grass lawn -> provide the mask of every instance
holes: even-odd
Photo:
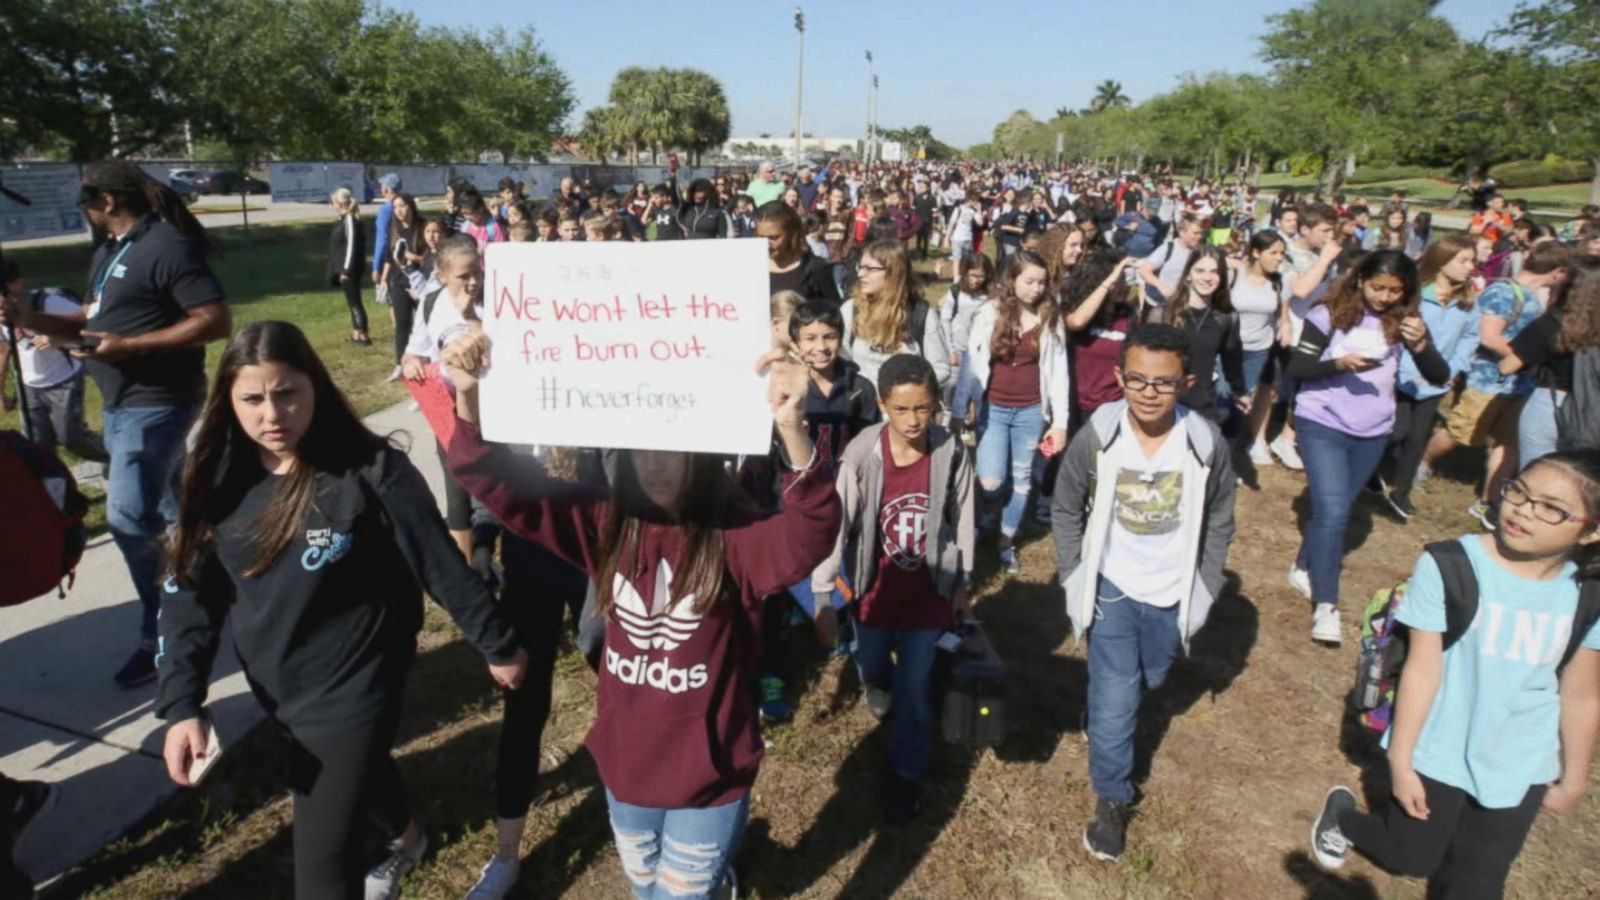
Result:
[[[404,387],[383,381],[392,367],[392,330],[386,310],[373,303],[369,284],[365,296],[375,345],[363,349],[347,343],[350,322],[341,292],[328,287],[324,278],[327,224],[253,226],[249,245],[238,227],[216,230],[224,245],[224,257],[213,262],[226,291],[236,327],[262,319],[286,319],[302,328],[335,378],[362,415],[374,412],[405,397]],[[84,295],[91,249],[85,244],[6,250],[7,256],[17,261],[31,286],[62,285]],[[95,482],[84,486],[92,504],[86,521],[93,534],[104,527],[103,489]],[[92,429],[99,431],[102,397],[90,379],[85,400],[87,419]],[[208,371],[213,371],[225,344],[216,342],[208,346]],[[17,412],[0,414],[0,428],[19,429]]]
[[[1030,523],[1020,536],[1023,573],[1011,578],[995,571],[992,547],[980,551],[975,607],[1009,667],[1008,739],[996,753],[937,748],[920,819],[905,828],[880,828],[877,800],[886,734],[865,709],[852,668],[819,654],[804,627],[790,634],[789,684],[799,709],[794,723],[767,730],[768,748],[738,864],[743,897],[870,898],[1340,898],[1422,900],[1427,888],[1354,859],[1338,876],[1319,871],[1306,852],[1308,826],[1328,784],[1350,783],[1377,803],[1387,794],[1381,751],[1342,714],[1357,651],[1352,640],[1336,651],[1310,643],[1308,606],[1284,580],[1307,508],[1303,477],[1274,466],[1238,494],[1239,531],[1230,555],[1231,586],[1165,687],[1150,698],[1140,718],[1138,773],[1146,799],[1131,826],[1129,852],[1117,867],[1090,860],[1080,845],[1081,829],[1093,806],[1081,720],[1086,684],[1084,648],[1068,630],[1048,532]],[[288,896],[292,867],[289,802],[282,775],[286,740],[269,726],[238,742],[202,788],[182,793],[59,885],[59,896],[130,900],[178,897],[253,900]],[[461,898],[495,845],[492,798],[499,702],[480,661],[438,609],[429,606],[396,751],[415,810],[428,826],[434,850],[403,888],[410,900]],[[616,898],[628,893],[611,842],[603,793],[581,741],[593,717],[595,679],[570,648],[558,661],[553,708],[538,766],[544,773],[525,839],[519,897]],[[255,248],[235,247],[223,269],[240,321],[272,315],[300,321],[365,411],[401,396],[382,382],[388,355],[344,346],[344,311],[335,293],[320,286],[322,226],[263,230]],[[1425,542],[1471,530],[1466,509],[1482,456],[1462,453],[1417,492],[1418,517],[1407,527],[1393,523],[1363,497],[1352,518],[1344,583],[1346,610],[1406,575]],[[1591,796],[1574,816],[1541,816],[1510,879],[1509,898],[1586,897],[1600,881],[1600,802]],[[51,250],[24,261],[65,277],[81,272],[81,259]]]
[[[1398,189],[1407,190],[1408,198],[1425,206],[1442,207],[1453,195],[1458,182],[1429,178],[1415,178],[1369,184],[1347,185],[1342,189],[1347,196],[1365,195],[1373,203],[1381,205],[1391,191]],[[1581,182],[1515,189],[1507,188],[1502,191],[1509,198],[1526,198],[1533,210],[1549,210],[1576,215],[1580,208],[1589,202],[1589,183]],[[1318,182],[1315,176],[1264,175],[1259,186],[1265,196],[1284,188],[1315,188]]]

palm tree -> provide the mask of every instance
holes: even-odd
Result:
[[[1089,108],[1090,112],[1099,112],[1109,108],[1118,107],[1126,107],[1131,105],[1131,100],[1123,93],[1120,82],[1108,79],[1096,86],[1095,95],[1090,104]]]
[[[1067,107],[1058,107],[1055,112],[1055,118],[1073,118],[1079,115],[1078,111]]]
[[[621,117],[616,107],[605,106],[588,109],[576,137],[586,154],[596,157],[601,165],[607,165],[607,157],[623,155],[630,143],[624,130],[619,127]]]

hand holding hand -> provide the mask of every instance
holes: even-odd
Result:
[[[446,345],[442,354],[442,364],[448,368],[449,376],[459,392],[475,389],[479,378],[489,370],[491,344],[480,325],[472,323],[471,327]]]
[[[516,690],[522,683],[526,674],[528,659],[526,652],[519,647],[512,661],[504,665],[488,664],[489,672],[496,683],[509,690]]]

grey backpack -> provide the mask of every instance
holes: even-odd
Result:
[[[1557,444],[1559,450],[1600,450],[1600,348],[1590,347],[1575,351],[1573,363],[1573,384],[1571,394],[1556,412]]]

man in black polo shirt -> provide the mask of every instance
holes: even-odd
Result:
[[[189,430],[205,394],[205,343],[228,337],[232,324],[221,286],[206,259],[211,244],[204,229],[172,190],[147,177],[134,163],[112,159],[85,167],[80,202],[93,229],[109,236],[93,253],[86,306],[81,317],[47,316],[7,299],[2,317],[38,332],[82,343],[73,353],[83,360],[102,395],[104,439],[110,459],[106,504],[107,526],[124,557],[143,609],[139,646],[114,678],[120,686],[131,687],[154,679],[162,536],[179,514],[173,483]]]

